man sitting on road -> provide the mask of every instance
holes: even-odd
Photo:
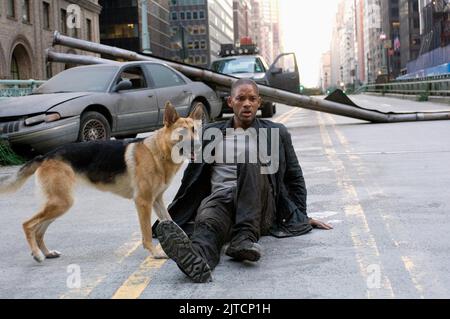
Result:
[[[306,211],[306,201],[307,193],[302,171],[293,147],[290,135],[284,125],[255,118],[262,101],[257,86],[253,80],[241,79],[234,83],[228,102],[235,115],[227,122],[213,123],[204,128],[203,151],[216,142],[213,153],[214,161],[206,161],[204,157],[201,163],[190,163],[185,171],[181,186],[173,202],[168,209],[173,221],[164,221],[158,224],[156,233],[163,249],[185,274],[195,282],[201,283],[210,281],[212,270],[218,265],[222,246],[230,241],[226,254],[236,260],[256,262],[261,258],[261,248],[258,242],[262,235],[271,235],[279,238],[303,235],[315,228],[330,230],[331,226],[308,217]],[[244,163],[236,159],[243,154],[260,153],[247,142],[235,144],[237,140],[246,140],[245,133],[252,130],[257,133],[258,147],[262,140],[267,144],[265,149],[270,149],[270,145],[277,141],[276,149],[277,171],[263,173],[263,164],[259,157],[256,163],[250,163],[246,155]],[[224,137],[218,141],[207,140],[205,136],[211,129],[220,130]],[[222,163],[219,159],[229,153],[233,154],[233,158]],[[259,132],[275,131],[278,135],[268,134]]]

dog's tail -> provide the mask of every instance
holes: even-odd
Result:
[[[17,191],[24,185],[28,178],[32,176],[41,165],[45,158],[42,156],[38,156],[21,167],[17,173],[9,176],[0,176],[0,193],[13,193]]]

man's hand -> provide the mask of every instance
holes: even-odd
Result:
[[[312,218],[309,218],[309,223],[313,228],[325,230],[330,230],[334,228],[332,226],[321,221],[316,220]]]

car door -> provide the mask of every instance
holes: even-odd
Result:
[[[181,76],[173,70],[162,64],[150,63],[145,64],[145,68],[152,80],[152,82],[156,90],[159,111],[158,124],[162,126],[165,106],[166,102],[170,101],[180,115],[184,117],[188,115],[193,99],[193,93],[190,84]]]
[[[158,110],[157,96],[154,88],[150,87],[150,82],[146,77],[141,66],[132,65],[123,69],[117,79],[116,84],[123,79],[129,79],[133,85],[130,89],[122,91],[116,93],[119,101],[118,103],[117,118],[117,131],[121,133],[135,133],[144,132],[149,130],[157,125],[159,111]]]
[[[300,89],[300,78],[299,73],[298,66],[295,53],[284,53],[279,55],[269,69],[266,74],[266,78],[269,85],[276,88],[281,89],[295,93],[299,93]]]

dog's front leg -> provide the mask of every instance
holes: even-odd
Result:
[[[163,199],[163,195],[162,194],[156,198],[154,204],[154,208],[157,215],[160,220],[161,221],[168,220],[172,220],[172,219],[166,207]]]
[[[160,247],[159,249],[153,245],[152,240],[151,215],[151,203],[147,200],[139,197],[135,199],[135,203],[138,213],[141,230],[142,235],[143,245],[145,249],[149,250],[153,257],[157,259],[168,258],[166,254],[165,254]]]

